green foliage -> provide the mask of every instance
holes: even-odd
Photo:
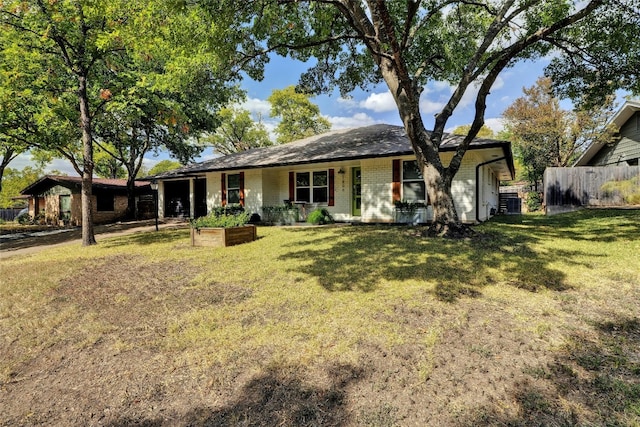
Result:
[[[24,201],[16,203],[13,199],[19,196],[21,191],[38,180],[45,173],[40,169],[36,169],[28,166],[20,170],[11,168],[7,168],[4,172],[2,190],[0,193],[0,208],[9,208],[17,205],[22,206],[26,206],[26,202]]]
[[[533,191],[526,193],[525,197],[526,199],[527,209],[528,207],[529,212],[535,212],[541,209],[542,205],[542,198],[540,194],[540,193]]]
[[[122,179],[127,176],[127,171],[123,166],[122,162],[110,155],[108,150],[114,150],[113,146],[106,149],[98,149],[94,151],[94,160],[95,164],[94,169],[96,176],[103,178]]]
[[[495,136],[493,130],[485,125],[483,125],[478,133],[475,137],[482,138],[492,138]],[[452,134],[457,135],[466,136],[469,132],[471,125],[462,125],[455,128],[452,132]]]
[[[635,0],[625,1],[605,1],[605,6],[564,32],[563,36],[567,45],[575,42],[586,45],[587,49],[581,50],[580,55],[571,55],[571,51],[561,51],[561,55],[555,57],[544,72],[554,80],[556,90],[559,96],[571,98],[574,102],[587,107],[602,105],[611,93],[620,89],[628,91],[636,96],[640,96],[640,79],[637,74],[640,69],[640,38],[637,33],[640,26],[640,2]]]
[[[323,208],[319,208],[311,212],[307,217],[307,222],[315,225],[330,224],[334,222],[334,221],[328,210]]]
[[[280,118],[281,120],[275,131],[278,135],[278,143],[285,143],[326,132],[331,129],[331,125],[329,121],[320,115],[319,107],[310,101],[310,96],[302,93],[297,92],[293,85],[281,90],[274,90],[267,100],[271,103],[271,116]]]
[[[14,219],[17,222],[22,225],[26,225],[34,223],[35,219],[31,217],[28,213],[25,213],[18,216]]]
[[[285,224],[290,225],[295,224],[299,219],[299,210],[296,206],[286,205],[266,206],[262,207],[263,216],[262,217],[262,222],[266,224],[283,225]]]
[[[190,221],[191,227],[197,229],[211,227],[217,227],[226,228],[242,226],[247,224],[251,216],[249,212],[224,213],[220,214],[215,211],[206,216],[197,218]]]
[[[179,161],[165,159],[160,161],[153,166],[145,175],[152,176],[156,175],[176,169],[182,166]]]
[[[256,123],[252,118],[251,113],[247,110],[232,107],[228,107],[220,110],[218,114],[221,124],[214,133],[204,139],[205,142],[211,144],[216,152],[224,155],[247,150],[249,149],[273,145],[269,138],[268,132],[260,117]]]
[[[612,140],[615,130],[606,126],[613,112],[614,105],[611,99],[601,106],[587,110],[568,111],[561,108],[559,99],[554,96],[551,79],[539,78],[535,86],[523,89],[524,96],[517,99],[503,113],[506,129],[514,146],[514,154],[524,167],[524,174],[527,180],[533,184],[541,181],[546,167],[563,167],[571,165],[590,143],[606,143]]]
[[[424,208],[425,204],[421,202],[408,201],[404,200],[394,201],[394,206],[398,212],[399,211],[411,214],[415,213],[419,208]]]
[[[619,195],[627,204],[634,205],[640,205],[640,176],[636,176],[629,180],[617,181],[610,181],[605,183],[601,186],[601,190],[607,195],[612,196]]]
[[[238,214],[244,212],[244,207],[239,204],[226,204],[228,205],[213,208],[210,214],[216,216],[229,215],[233,215]]]
[[[0,15],[0,141],[4,137],[16,141],[24,140],[45,150],[51,150],[71,161],[78,173],[95,173],[101,176],[122,176],[120,166],[125,166],[131,188],[146,152],[165,149],[185,164],[204,149],[196,140],[202,131],[215,129],[218,124],[215,110],[228,102],[231,95],[237,92],[225,57],[227,37],[215,38],[218,30],[226,32],[227,26],[219,15],[215,22],[189,8],[178,7],[176,2],[103,0],[87,2],[56,1],[44,2],[11,0],[3,2]],[[97,147],[115,160],[101,160],[92,153]],[[128,211],[133,212],[133,195],[130,194]],[[91,219],[91,212],[84,212],[82,217]]]
[[[234,35],[239,41],[235,47],[241,62],[251,67],[250,75],[262,78],[262,67],[268,60],[267,54],[287,55],[311,65],[299,79],[298,88],[301,93],[330,93],[337,87],[343,96],[357,88],[368,89],[372,83],[385,82],[396,104],[401,119],[421,161],[431,166],[447,185],[438,195],[450,208],[436,210],[434,220],[442,229],[459,220],[453,207],[450,182],[462,163],[467,146],[460,146],[446,168],[438,159],[447,122],[461,105],[465,93],[475,92],[476,113],[470,137],[482,126],[487,96],[501,73],[519,62],[539,58],[557,51],[575,57],[584,57],[583,51],[591,49],[590,40],[580,38],[577,29],[585,19],[601,13],[613,15],[608,9],[614,4],[620,26],[627,26],[627,38],[637,38],[637,0],[609,0],[585,2],[562,0],[549,2],[377,1],[344,0],[339,2],[315,0],[304,1],[242,2],[242,6],[230,0],[201,0],[199,4],[203,5],[210,15],[234,13]],[[430,82],[447,82],[452,84],[451,96],[434,116],[433,125],[422,121],[420,96]],[[608,62],[625,64],[625,78],[637,82],[637,68],[621,50]],[[300,137],[283,128],[278,141],[287,141]],[[604,34],[610,27],[609,23],[600,20],[598,29]],[[595,70],[603,63],[589,63]],[[426,140],[427,128],[434,130]],[[612,94],[615,84],[606,89]]]

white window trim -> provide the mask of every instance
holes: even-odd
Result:
[[[226,179],[226,194],[227,204],[235,204],[240,203],[240,173],[235,174],[227,174]],[[236,187],[231,187],[229,181],[231,176],[235,176],[237,175],[238,179],[238,186]],[[237,191],[238,193],[238,201],[236,202],[232,202],[229,200],[231,191]]]
[[[418,162],[414,160],[402,160],[400,165],[401,169],[401,190],[402,200],[412,202],[419,203],[423,203],[426,207],[428,198],[426,192],[426,188],[425,189],[424,199],[420,200],[407,200],[405,196],[405,191],[404,186],[405,182],[409,183],[414,182],[419,182],[424,183],[424,179],[419,179],[413,178],[409,179],[405,179],[404,172],[405,174],[404,162]]]
[[[319,170],[306,170],[296,171],[294,175],[294,190],[295,202],[300,203],[304,202],[305,203],[323,205],[328,205],[330,196],[329,193],[329,169],[321,169]],[[327,201],[322,202],[314,202],[313,199],[314,188],[326,188]],[[313,174],[318,172],[323,172],[326,174],[327,182],[325,186],[313,186]],[[305,173],[309,173],[309,186],[298,186],[297,174],[301,174]],[[298,200],[298,188],[305,189],[309,188],[309,201]]]

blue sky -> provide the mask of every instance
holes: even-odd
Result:
[[[378,85],[366,91],[354,91],[349,99],[342,99],[336,89],[334,94],[318,96],[311,100],[320,107],[320,112],[331,122],[333,129],[348,128],[380,123],[401,125],[398,113],[389,92],[384,85]],[[305,65],[299,62],[275,56],[266,67],[264,79],[258,82],[248,79],[242,82],[242,86],[247,92],[247,100],[242,106],[256,115],[260,113],[268,129],[273,129],[278,123],[269,117],[269,104],[266,100],[274,89],[280,89],[296,84],[301,73],[306,69]],[[498,78],[488,98],[485,123],[496,132],[502,128],[500,119],[503,111],[517,98],[522,96],[522,88],[533,86],[542,73],[547,61],[543,59],[535,62],[521,62],[513,68],[505,70]],[[430,129],[433,125],[433,116],[443,105],[451,94],[453,88],[445,82],[432,82],[427,85],[421,97],[421,108],[425,125]],[[476,93],[469,89],[447,126],[448,132],[460,125],[470,124],[474,113],[473,106]],[[77,174],[66,160],[55,160],[46,169],[46,173],[55,170],[72,175]],[[158,156],[148,153],[144,163],[145,167],[149,168],[159,161],[170,157],[164,152]],[[30,156],[22,155],[11,163],[9,167],[20,169],[30,164]],[[212,149],[206,149],[199,160],[214,156]]]

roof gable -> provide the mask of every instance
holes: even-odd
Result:
[[[640,112],[640,100],[635,100],[633,101],[627,101],[615,115],[611,119],[608,124],[609,125],[614,124],[619,130],[626,124],[629,119],[633,117],[636,112]],[[589,163],[601,150],[607,146],[607,144],[597,143],[593,142],[589,146],[573,165],[574,166],[584,166],[589,165]]]

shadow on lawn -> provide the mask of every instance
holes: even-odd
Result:
[[[188,413],[176,420],[180,425],[201,426],[236,426],[240,425],[263,426],[277,426],[282,425],[293,426],[346,425],[349,417],[345,408],[346,388],[363,374],[360,369],[349,366],[337,366],[329,370],[330,383],[327,388],[307,385],[297,373],[274,369],[248,382],[243,388],[236,400],[219,409],[205,408],[194,408]],[[109,425],[113,427],[134,425],[153,426],[165,424],[162,420],[144,420],[125,418]]]
[[[308,238],[295,246],[308,246],[310,241],[319,249],[300,249],[293,247],[291,252],[280,258],[284,260],[293,259],[303,264],[302,271],[316,277],[321,285],[329,291],[373,291],[381,280],[421,280],[434,283],[433,292],[439,300],[453,302],[462,296],[478,297],[483,286],[494,284],[494,280],[502,280],[513,286],[534,292],[544,288],[559,291],[568,289],[563,272],[548,266],[560,257],[569,260],[581,252],[561,250],[536,253],[531,247],[539,238],[534,235],[519,233],[510,234],[494,232],[485,233],[472,240],[452,240],[415,237],[415,229],[379,226],[343,228],[328,237],[314,240],[314,230],[299,230],[294,232],[308,233]],[[502,270],[505,278],[496,279],[497,270]]]
[[[165,229],[157,231],[147,231],[116,237],[109,237],[104,240],[99,240],[99,245],[106,247],[115,247],[129,245],[139,245],[143,246],[161,243],[168,243],[188,239],[188,228],[169,229]]]
[[[635,240],[640,239],[640,209],[584,209],[579,211],[551,216],[539,215],[510,215],[494,217],[490,222],[501,227],[518,227],[534,236],[549,238],[567,238],[578,241],[611,242],[622,240]]]
[[[557,353],[554,361],[545,366],[532,367],[526,373],[525,380],[520,382],[512,393],[512,400],[517,406],[517,415],[505,415],[503,408],[480,408],[461,425],[475,426],[482,425],[515,425],[520,426],[563,425],[638,425],[640,421],[640,362],[637,351],[640,346],[640,320],[636,318],[623,318],[596,324],[593,333],[572,335],[565,346]]]
[[[285,261],[293,259],[304,265],[302,272],[316,277],[321,285],[329,291],[373,291],[382,280],[422,280],[434,283],[433,293],[439,300],[452,302],[463,296],[479,297],[482,288],[498,281],[533,292],[543,289],[563,291],[568,289],[565,273],[550,266],[561,259],[565,264],[583,265],[579,259],[585,255],[582,251],[565,249],[537,249],[535,245],[558,239],[563,239],[605,242],[640,239],[640,210],[584,210],[556,216],[530,215],[501,216],[477,228],[479,236],[468,240],[454,240],[416,237],[417,231],[409,228],[381,226],[341,228],[328,237],[317,238],[318,233],[313,229],[290,230],[292,232],[308,234],[302,243],[294,245],[289,253],[280,258]],[[317,249],[301,248],[313,244]],[[599,255],[589,253],[591,258]]]

